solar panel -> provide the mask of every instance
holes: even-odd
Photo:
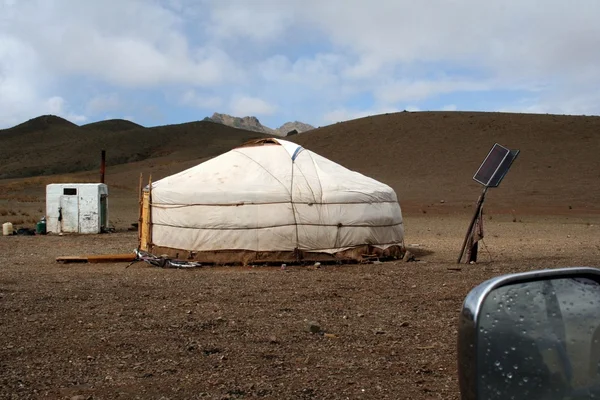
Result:
[[[496,143],[492,148],[479,168],[473,177],[474,180],[486,187],[498,187],[500,183],[508,171],[519,153],[519,150],[510,150]]]

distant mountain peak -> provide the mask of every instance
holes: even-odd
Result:
[[[49,129],[51,127],[61,127],[66,128],[73,127],[77,127],[77,125],[61,117],[54,115],[41,115],[43,116],[36,117],[29,120],[13,127],[8,129],[16,132],[27,133],[27,132],[42,131]]]
[[[281,126],[278,130],[282,136],[291,136],[291,135],[315,129],[315,127],[309,124],[304,123],[299,121],[295,121],[291,122],[287,122]]]
[[[204,121],[209,121],[240,129],[258,132],[270,135],[286,137],[286,136],[314,129],[314,127],[308,124],[297,121],[291,122],[287,122],[280,127],[275,129],[262,125],[257,117],[251,116],[237,117],[225,114],[215,112],[211,117],[204,118]]]
[[[122,119],[106,119],[108,120],[99,121],[83,125],[80,127],[99,130],[116,132],[119,131],[124,131],[132,129],[143,128],[143,126],[128,120]]]

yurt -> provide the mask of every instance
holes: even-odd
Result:
[[[280,139],[270,138],[253,140],[191,168],[151,183],[143,189],[141,199],[140,249],[156,256],[218,264],[245,264],[277,262],[342,260],[360,261],[368,257],[401,257],[404,251],[403,239],[404,231],[401,209],[395,192],[391,187],[340,165],[294,143]]]

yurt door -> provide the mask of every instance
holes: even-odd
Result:
[[[61,232],[70,233],[78,233],[79,229],[79,206],[77,190],[76,188],[65,188],[60,199],[60,218]]]

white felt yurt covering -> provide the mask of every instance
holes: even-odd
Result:
[[[404,229],[401,210],[396,194],[392,188],[373,179],[348,169],[294,143],[278,139],[261,139],[246,144],[186,170],[152,183],[150,194],[150,238],[149,249],[163,253],[176,252],[179,257],[191,259],[204,252],[250,253],[294,253],[297,259],[299,254],[324,254],[334,255],[354,249],[384,252],[392,247],[402,250]]]

